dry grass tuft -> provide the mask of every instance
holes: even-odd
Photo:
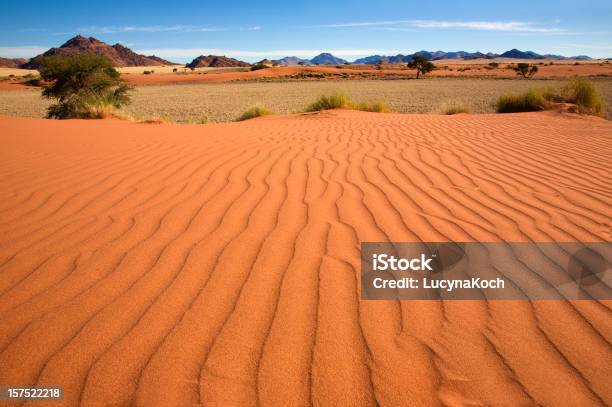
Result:
[[[471,113],[470,107],[460,102],[456,101],[451,101],[443,104],[441,108],[437,111],[441,114],[447,115],[451,115],[463,113]]]
[[[266,115],[270,115],[273,114],[270,110],[263,106],[254,106],[243,113],[238,117],[237,121],[242,121],[247,120]]]

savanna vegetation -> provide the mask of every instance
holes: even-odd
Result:
[[[580,113],[601,116],[605,116],[605,103],[602,96],[592,81],[585,78],[575,78],[566,83],[565,85],[559,88],[531,88],[524,92],[518,93],[504,94],[497,100],[497,113],[508,113],[537,111],[550,109],[559,104],[569,104],[568,110]]]
[[[43,97],[57,101],[47,108],[47,117],[59,119],[80,118],[100,118],[115,114],[115,110],[127,105],[130,101],[129,93],[132,88],[120,80],[120,74],[113,66],[110,60],[98,55],[90,54],[84,54],[76,56],[51,56],[42,59],[39,71],[42,79],[45,83],[42,93]]]

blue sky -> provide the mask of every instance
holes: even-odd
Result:
[[[410,53],[419,50],[502,52],[512,48],[570,56],[584,54],[596,57],[612,57],[612,1],[519,0],[501,1],[401,1],[379,0],[354,1],[312,0],[305,2],[277,2],[261,0],[203,1],[118,1],[110,0],[93,3],[82,1],[32,1],[24,5],[17,2],[4,2],[0,16],[0,57],[31,57],[53,46],[59,46],[77,33],[95,37],[111,44],[120,42],[138,52],[156,55],[179,62],[188,61],[201,54],[222,54],[250,61],[287,56],[311,57],[323,51],[328,51],[347,59],[374,54]]]

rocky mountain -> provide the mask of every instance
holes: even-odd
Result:
[[[352,62],[355,64],[376,64],[380,62],[381,61],[385,63],[390,63],[388,62],[387,62],[389,57],[384,56],[380,55],[371,55],[373,56],[369,56],[357,59]]]
[[[499,57],[504,58],[529,59],[541,59],[544,57],[532,51],[521,51],[517,49],[513,49],[508,51],[507,51],[499,55]]]
[[[309,60],[311,63],[317,65],[332,65],[343,64],[347,62],[346,60],[336,57],[329,53],[322,53]]]
[[[154,56],[146,56],[138,54],[126,47],[118,43],[111,46],[95,38],[78,35],[69,40],[58,48],[52,48],[44,53],[33,58],[20,66],[23,68],[35,69],[39,67],[40,59],[44,57],[56,55],[62,55],[69,56],[81,54],[90,53],[101,55],[111,60],[114,65],[119,67],[126,66],[144,66],[167,65],[173,65],[173,63]]]
[[[17,68],[24,64],[28,61],[27,59],[19,58],[10,59],[12,58],[4,58],[0,57],[0,67],[9,68]]]
[[[185,66],[189,68],[208,67],[245,67],[250,66],[250,64],[236,59],[223,56],[219,56],[211,55],[205,56],[201,55],[194,60]]]
[[[267,59],[263,59],[255,63],[255,65],[260,65],[273,66],[278,64],[278,62],[273,60]]]
[[[452,59],[462,59],[466,60],[480,58],[491,59],[499,57],[505,58],[526,59],[541,59],[545,58],[560,59],[566,59],[568,58],[560,55],[547,54],[541,55],[531,51],[521,51],[517,49],[512,49],[501,54],[476,52],[456,51],[452,52],[436,51],[433,52],[424,50],[413,53],[415,54],[405,55],[399,54],[395,56],[388,56],[374,55],[357,59],[352,63],[359,64],[376,64],[381,61],[384,63],[406,63],[411,61],[414,55],[420,55],[429,60]],[[571,57],[574,59],[591,59],[587,56]]]
[[[295,66],[296,65],[309,65],[310,61],[306,59],[302,59],[294,56],[289,56],[277,60],[276,62],[281,65]]]

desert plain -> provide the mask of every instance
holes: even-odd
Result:
[[[416,81],[384,76],[409,74],[405,71],[371,72],[375,77],[294,81],[295,67],[248,72],[228,71],[177,74],[169,70],[150,75],[124,71],[125,80],[137,85],[131,116],[167,118],[151,125],[120,119],[58,121],[41,119],[47,106],[38,89],[8,82],[0,92],[0,275],[0,384],[65,387],[64,405],[237,405],[434,406],[501,405],[601,406],[612,404],[611,302],[599,301],[360,301],[360,241],[470,241],[501,242],[610,241],[612,237],[612,123],[603,118],[558,111],[494,115],[494,100],[502,93],[535,85],[558,86],[578,69],[586,70],[610,107],[612,90],[609,65],[546,65],[539,80],[518,80],[500,71],[500,78],[466,73]],[[397,113],[375,113],[345,110],[298,113],[311,98],[338,88],[358,99],[383,98]],[[247,106],[262,102],[280,114],[230,124]],[[469,104],[472,114],[438,115],[446,100]],[[324,74],[357,68],[306,68]],[[188,124],[205,115],[211,124]]]

